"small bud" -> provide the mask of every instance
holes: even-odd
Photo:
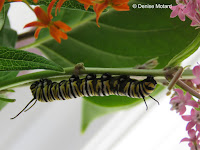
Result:
[[[141,69],[152,69],[156,67],[158,64],[158,60],[157,62],[158,57],[151,59],[146,62],[142,65],[139,65],[134,68]]]
[[[83,70],[85,69],[84,64],[85,63],[79,63],[75,65],[74,70],[74,75],[79,75],[80,74],[80,70],[84,69]]]

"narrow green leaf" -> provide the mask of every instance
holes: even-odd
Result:
[[[4,7],[0,13],[0,32],[4,24],[5,18],[5,12]]]
[[[14,92],[16,91],[12,89],[8,89],[5,91],[10,92]]]
[[[2,110],[8,103],[12,103],[15,102],[15,99],[10,99],[6,98],[6,96],[2,94],[0,94],[0,110]]]
[[[6,5],[4,5],[3,8],[0,13],[0,31],[1,31],[5,22],[8,10],[10,5],[8,4]]]
[[[41,69],[46,69],[58,71],[63,71],[63,68],[51,61],[50,61],[43,57],[32,53],[20,50],[12,49],[13,48],[0,47],[0,70],[3,71],[7,71],[22,70]]]
[[[15,99],[11,99],[0,97],[0,101],[9,102],[15,102]]]

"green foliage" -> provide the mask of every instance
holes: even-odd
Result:
[[[8,102],[0,101],[0,110],[1,110],[6,106]]]
[[[116,111],[116,107],[103,107],[95,104],[95,105],[89,101],[87,100],[86,99],[83,103],[82,108],[82,119],[81,132],[84,133],[90,122],[91,122],[96,118],[106,114],[111,113]],[[118,111],[118,108],[117,109]]]
[[[4,24],[5,17],[4,10],[4,8],[0,14],[0,30],[1,30]]]
[[[168,66],[173,66],[179,64],[196,50],[200,44],[198,31],[191,27],[190,26],[190,21],[181,22],[178,18],[172,19],[170,17],[171,9],[135,9],[131,8],[132,2],[130,5],[130,11],[126,12],[118,12],[110,9],[108,12],[103,12],[99,20],[100,29],[97,27],[95,18],[96,16],[90,8],[89,11],[83,11],[84,9],[83,5],[74,0],[70,0],[65,2],[61,11],[58,16],[54,20],[61,20],[71,26],[73,30],[68,33],[68,40],[62,40],[62,44],[58,44],[49,34],[48,29],[42,29],[38,40],[31,46],[36,46],[53,62],[49,61],[42,57],[31,53],[19,50],[7,48],[1,48],[0,51],[0,70],[9,70],[48,69],[62,71],[62,67],[57,66],[68,67],[83,61],[86,67],[106,67],[110,68],[117,67],[124,67],[122,68],[133,67],[142,64],[151,59],[158,57],[159,65],[155,68],[164,68],[168,63]],[[88,97],[83,101],[82,132],[84,132],[89,124],[96,118],[105,114],[132,107],[144,101],[142,100],[119,96],[111,96],[107,97]],[[10,33],[14,35],[14,32],[8,28],[4,28],[0,33],[3,39],[9,39],[9,40],[1,44],[9,47],[16,41],[16,37],[14,36],[13,41],[6,36]],[[41,5],[48,6],[51,0],[40,0],[38,4]],[[164,86],[158,85],[152,96],[154,96],[162,90]],[[162,0],[150,0],[146,3],[152,4],[158,3],[162,4]],[[2,80],[11,75],[10,73],[4,72],[4,76],[0,78]],[[147,1],[133,1],[136,3],[141,3],[145,4]],[[169,4],[174,3],[174,0],[170,0],[165,3]],[[32,5],[32,0],[28,0]]]
[[[1,30],[2,29],[6,19],[6,15],[9,8],[9,5],[4,5],[4,6],[1,12],[0,13],[0,32]]]
[[[17,35],[16,31],[15,31],[10,28],[10,24],[7,16],[8,8],[9,5],[4,5],[4,9],[2,11],[4,10],[4,19],[1,21],[3,21],[3,25],[0,31],[0,47],[4,46],[6,47],[10,47],[10,48],[14,47],[15,43],[17,39]],[[2,23],[0,20],[0,24]],[[0,14],[2,14],[1,12]]]
[[[178,54],[173,57],[167,65],[166,67],[172,67],[178,65],[180,65],[180,63],[192,54],[199,48],[200,42],[200,32],[195,39],[194,39],[192,43],[188,45],[185,49]]]
[[[7,14],[10,6],[11,5],[8,4],[4,5],[2,11],[0,13],[0,31],[1,31],[3,27],[6,22],[7,18]]]
[[[9,102],[15,102],[15,99],[11,99],[0,97],[0,101]]]
[[[38,48],[44,52],[47,57],[63,67],[72,66],[72,65],[83,61],[86,67],[133,67],[139,64],[143,64],[150,59],[157,57],[159,64],[157,68],[164,68],[174,56],[184,51],[186,51],[187,47],[196,41],[196,46],[199,45],[197,35],[198,37],[198,31],[191,27],[189,21],[181,22],[178,18],[170,19],[171,10],[167,9],[132,9],[128,12],[118,12],[111,10],[100,17],[99,22],[100,28],[96,27],[95,15],[88,12],[69,10],[62,11],[59,19],[60,19],[70,25],[73,29],[72,31],[68,33],[69,39],[65,41],[63,40],[61,44],[56,43],[54,40],[49,40],[39,45]],[[143,101],[140,99],[133,99],[126,97],[110,96],[108,97],[88,97],[86,101],[83,101],[83,108],[82,131],[83,133],[91,121],[100,116],[111,112],[132,107]],[[43,31],[37,44],[43,41],[43,37],[49,36],[47,31]],[[154,93],[160,92],[163,88],[162,86],[158,86]],[[71,20],[66,17],[64,16],[69,16],[74,19]],[[80,20],[81,16],[84,16],[84,20]],[[154,1],[150,1],[150,3],[154,3]],[[196,48],[191,51],[194,52]],[[167,2],[170,4],[171,1]]]
[[[36,54],[20,50],[12,49],[13,48],[0,47],[0,70],[3,71],[23,70],[40,69],[46,69],[58,71],[63,71],[62,67],[61,67],[53,62],[48,60],[41,56],[37,55]]]
[[[151,10],[147,9],[135,9],[128,12],[120,12],[112,11],[105,13],[100,18],[100,29],[96,25],[95,20],[87,20],[86,17],[84,23],[75,18],[80,15],[84,16],[88,15],[88,12],[84,12],[78,11],[79,15],[74,15],[74,11],[67,10],[62,16],[70,16],[73,20],[73,24],[70,25],[74,28],[69,34],[69,39],[59,44],[52,40],[45,42],[42,46],[43,48],[47,48],[51,51],[71,62],[73,64],[80,62],[84,62],[85,66],[106,67],[132,67],[138,64],[142,64],[146,61],[154,57],[159,57],[159,64],[157,68],[161,68],[166,65],[172,57],[180,52],[193,42],[198,33],[194,28],[190,27],[188,21],[182,22],[177,19],[169,19],[170,10],[156,9]],[[70,20],[65,17],[62,20],[66,22],[70,22]],[[44,37],[46,33],[40,35],[40,41]],[[108,63],[111,59],[113,63]],[[92,15],[87,17],[91,19]],[[61,63],[58,60],[57,63]]]
[[[14,47],[17,39],[17,35],[16,31],[12,30],[10,27],[9,21],[7,15],[8,10],[9,6],[10,5],[6,4],[3,9],[1,13],[0,12],[0,16],[3,16],[2,20],[0,22],[1,25],[0,26],[3,25],[0,31],[0,47],[4,46],[12,48]],[[1,71],[0,74],[0,82],[2,81],[6,81],[7,79],[11,79],[16,77],[18,73],[17,71],[11,71],[13,72],[5,71]],[[0,110],[9,102],[9,98],[6,102],[6,96],[3,94],[1,94],[0,97]],[[1,100],[4,99],[4,101]]]
[[[3,29],[0,31],[0,47],[4,46],[9,47],[13,47],[13,44],[14,46],[17,39],[17,33],[13,30],[9,28],[7,28],[7,25],[4,25]]]
[[[17,71],[11,71],[13,72],[5,71],[0,71],[0,84],[2,81],[6,81],[7,79],[11,79],[16,77],[18,73]],[[6,107],[6,104],[10,102],[14,102],[14,100],[12,99],[7,99],[5,94],[6,94],[5,92],[4,94],[0,94],[0,111],[5,105]],[[14,92],[12,91],[6,91],[9,92]]]
[[[82,112],[82,121],[81,132],[84,133],[90,123],[95,119],[106,114],[115,112],[121,110],[131,108],[139,104],[144,101],[142,99],[125,97],[123,96],[109,96],[107,97],[89,97],[85,98],[84,97],[85,101],[83,101]],[[164,86],[158,85],[152,95],[153,96],[157,95],[158,93],[164,89]],[[150,98],[145,98],[148,99]]]

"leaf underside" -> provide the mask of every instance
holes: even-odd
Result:
[[[191,27],[188,18],[185,22],[181,22],[178,18],[171,19],[170,17],[171,9],[132,9],[130,6],[130,11],[126,12],[119,12],[112,10],[102,14],[99,20],[100,29],[96,26],[95,14],[88,12],[73,10],[62,10],[59,19],[60,19],[70,25],[73,29],[72,31],[68,33],[68,40],[64,41],[64,39],[61,44],[56,43],[53,39],[46,42],[37,47],[49,58],[63,67],[73,66],[75,64],[83,61],[86,67],[133,67],[137,65],[145,63],[148,60],[157,57],[159,64],[156,68],[162,68],[166,66],[169,61],[173,58],[173,56],[179,53],[192,43],[198,34],[198,31]],[[113,112],[118,110],[130,108],[143,101],[140,99],[132,99],[127,97],[113,96],[107,97],[87,97],[85,101],[83,101],[82,132],[84,132],[87,127],[94,119],[107,113]],[[38,41],[44,37],[49,36],[47,30],[43,30]],[[163,86],[158,86],[153,94],[158,93],[163,90]],[[147,1],[150,3],[155,3],[155,1]],[[164,2],[158,1],[161,5]],[[172,0],[167,3],[173,2]],[[69,20],[73,17],[72,21]]]
[[[45,58],[36,54],[24,51],[11,48],[1,47],[0,48],[0,70],[3,71],[9,71],[22,70],[41,69],[48,69],[58,71],[63,71],[62,67],[61,67],[53,62],[48,60]]]

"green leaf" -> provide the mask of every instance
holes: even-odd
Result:
[[[0,31],[1,31],[4,25],[6,18],[8,10],[10,5],[8,4],[6,5],[4,5],[3,8],[0,13]]]
[[[0,47],[4,46],[12,48],[10,47],[13,47],[13,44],[14,46],[17,39],[17,33],[13,30],[9,28],[7,28],[5,27],[4,29],[0,31]]]
[[[9,17],[6,17],[4,25],[1,31],[0,32],[0,47],[4,47],[3,46],[12,48],[14,47],[17,40],[17,32],[13,30],[10,28],[10,24],[8,18]]]
[[[82,119],[81,132],[84,133],[90,123],[95,119],[106,114],[118,111],[123,109],[127,109],[135,106],[141,103],[142,102],[144,102],[143,99],[133,98],[126,97],[122,96],[108,96],[106,97],[101,98],[99,97],[85,97],[83,102],[82,111]],[[164,86],[158,85],[155,90],[151,95],[153,97],[159,93],[164,89]],[[151,100],[153,100],[148,97],[144,99],[146,99],[147,100],[147,104],[149,99]]]
[[[2,108],[4,107],[9,103],[15,102],[15,99],[11,99],[5,98],[7,96],[0,94],[0,110],[4,109]]]
[[[55,62],[57,62],[58,65],[65,67],[70,67],[75,65],[75,64],[71,62],[61,55],[60,55],[54,51],[51,50],[51,48],[46,47],[42,45],[38,46],[38,48],[40,48],[45,55],[49,57],[48,58]],[[60,61],[57,60],[59,59]]]
[[[0,101],[0,110],[2,110],[8,103],[9,102]]]
[[[44,57],[37,55],[36,54],[20,50],[12,49],[13,48],[0,47],[0,70],[3,71],[23,70],[40,69],[46,69],[58,71],[63,71],[62,67],[61,67],[55,63],[44,58]]]
[[[4,24],[4,16],[5,18],[4,14],[4,10],[2,10],[2,12],[0,14],[0,30],[1,30]]]
[[[144,63],[150,59],[158,57],[159,65],[155,68],[164,68],[173,57],[181,52],[195,41],[199,32],[190,26],[191,21],[188,19],[184,22],[180,21],[177,17],[173,19],[170,18],[171,9],[132,9],[131,7],[129,12],[119,12],[112,10],[101,15],[99,22],[100,28],[97,27],[95,18],[95,14],[87,13],[89,12],[78,11],[74,13],[76,11],[70,10],[64,11],[62,20],[69,24],[71,23],[72,31],[68,33],[68,40],[64,41],[64,39],[61,44],[59,44],[49,37],[45,43],[43,37],[48,36],[48,32],[44,31],[41,34],[39,39],[36,44],[47,56],[55,62],[63,66],[63,67],[82,62],[88,67],[132,67]],[[111,97],[88,97],[87,102],[92,104],[89,106],[84,104],[83,114],[86,114],[83,120],[83,130],[85,130],[86,126],[96,117],[108,112],[107,108],[117,108],[114,110],[119,110],[124,108],[131,107],[138,102],[135,98],[132,102],[129,98],[123,97],[109,96]],[[88,113],[84,111],[89,110],[92,105],[97,105],[102,108],[96,115],[95,112],[87,118]],[[89,16],[84,18],[84,21],[80,21],[80,16]],[[158,87],[153,94],[163,90]],[[147,2],[155,4],[155,1],[151,0]],[[70,18],[64,16],[70,16],[74,21],[70,22]],[[168,4],[174,2],[173,0],[168,0]],[[156,2],[162,4],[162,1],[156,0]]]
[[[4,6],[2,10],[0,13],[0,32],[3,27],[5,20],[5,11]]]
[[[96,118],[102,116],[106,114],[111,113],[116,111],[116,108],[104,107],[100,106],[90,102],[91,101],[85,100],[84,99],[82,106],[82,119],[81,132],[84,133],[90,123]]]
[[[3,81],[4,81],[8,79],[15,78],[17,76],[18,72],[19,71],[14,71],[10,72],[6,71],[0,71],[0,85],[2,80]],[[0,110],[4,109],[2,108],[4,107],[10,102],[14,102],[14,99],[7,99],[5,95],[1,94],[0,95]],[[7,90],[9,91],[5,91],[8,92],[15,92],[12,90]]]
[[[84,62],[85,66],[106,67],[132,67],[138,64],[142,64],[151,58],[158,57],[159,64],[156,68],[163,68],[173,57],[173,56],[181,52],[186,47],[191,44],[199,32],[190,26],[190,21],[182,22],[176,18],[171,20],[169,17],[171,11],[166,9],[136,9],[129,12],[121,12],[111,11],[105,14],[100,17],[100,23],[101,28],[98,28],[94,20],[90,20],[84,19],[88,22],[80,23],[78,19],[77,22],[73,22],[72,26],[76,24],[73,30],[68,34],[69,38],[68,40],[64,41],[60,44],[56,43],[54,40],[50,40],[39,46],[46,47],[50,51],[54,52],[61,56],[73,64],[80,62]],[[68,11],[62,16],[71,16],[71,18],[75,18],[77,14],[73,16],[74,11]],[[85,16],[88,12],[78,12]],[[42,37],[37,44],[44,39]],[[56,63],[60,63],[59,57]],[[45,35],[41,33],[41,37]],[[153,14],[160,14],[156,16]],[[112,63],[107,63],[111,61],[112,59]]]
[[[16,76],[18,73],[18,71],[11,71],[13,72],[5,71],[0,71],[0,81],[3,81],[10,78],[16,77]]]
[[[10,27],[9,21],[7,16],[7,12],[8,12],[9,5],[4,5],[4,23],[1,31],[0,32],[0,47],[4,46],[12,48],[14,47],[17,40],[17,35],[16,31],[12,30]],[[2,80],[3,81],[4,81],[8,79],[15,78],[17,76],[18,72],[19,71],[11,71],[13,72],[5,71],[0,71],[0,85]],[[4,101],[0,101],[0,110],[9,102]],[[5,98],[6,98],[6,96],[2,94],[1,93],[0,97]],[[0,22],[2,23],[1,20]],[[6,91],[9,92],[11,91]]]
[[[84,6],[84,5],[80,3],[76,0],[69,0],[67,1],[66,1],[63,3],[62,8],[66,8],[80,10],[85,11]],[[28,0],[29,3],[33,5],[43,5],[48,6],[52,0],[39,0],[37,4],[33,3],[33,1],[32,0]],[[87,11],[92,11],[93,13],[93,9],[91,7],[87,9],[89,10]],[[56,7],[56,4],[55,5]]]
[[[200,44],[200,33],[199,33],[192,43],[189,45],[182,51],[178,54],[173,57],[169,62],[166,67],[172,67],[178,65],[180,65],[180,63],[191,55],[199,48]]]
[[[15,102],[15,99],[11,99],[0,97],[0,101],[9,102]]]

